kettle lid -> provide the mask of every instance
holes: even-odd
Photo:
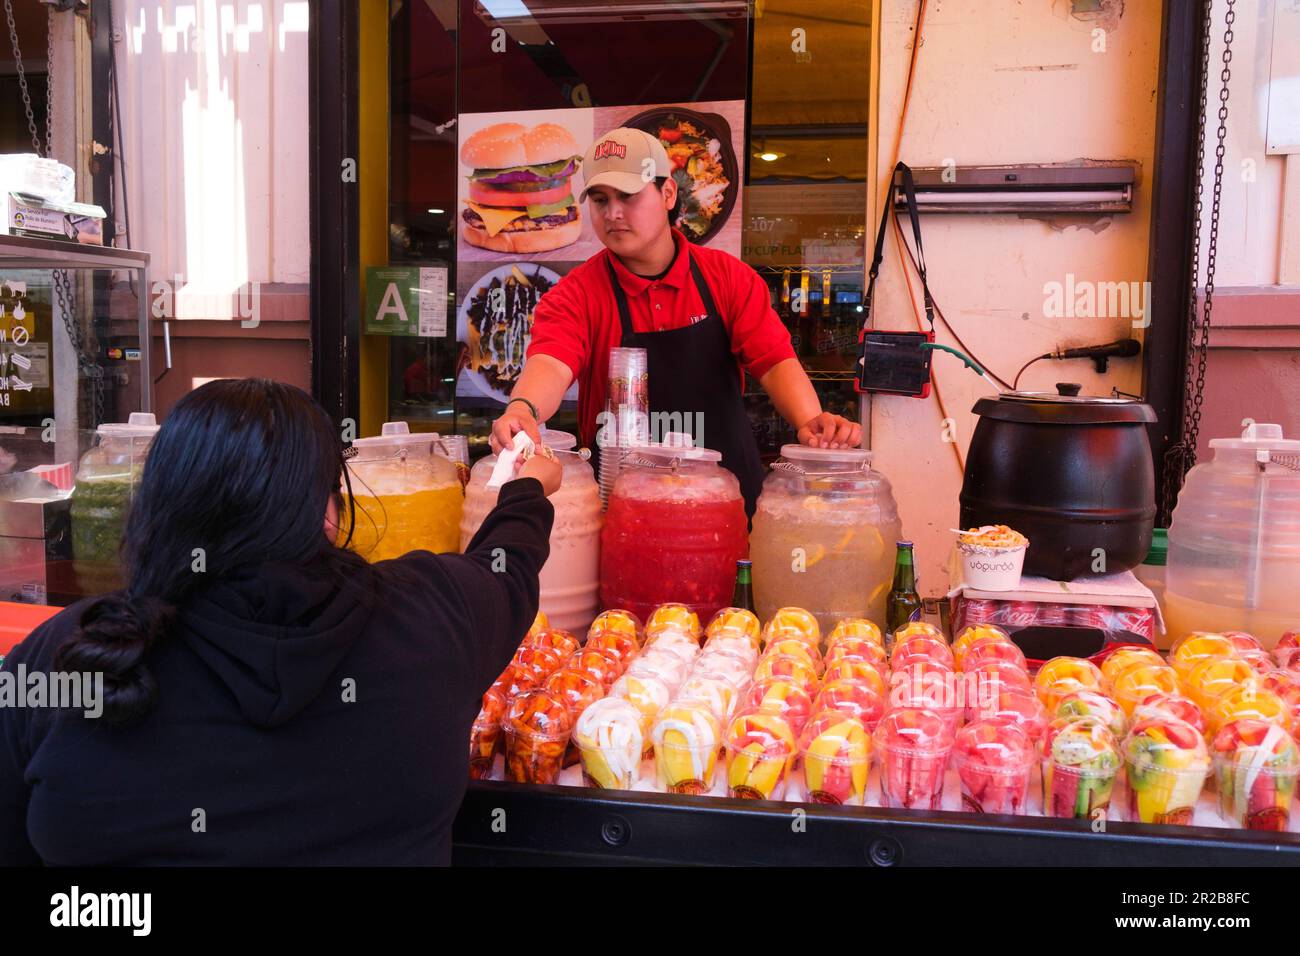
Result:
[[[1083,424],[1152,423],[1157,420],[1154,410],[1148,405],[1138,400],[1121,396],[1097,396],[1080,394],[1082,387],[1079,383],[1057,383],[1056,392],[1036,391],[1014,391],[980,399],[973,407],[973,412],[983,417],[1012,422],[1052,424]]]

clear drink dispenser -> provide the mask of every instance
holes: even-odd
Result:
[[[1258,424],[1248,421],[1241,437],[1210,440],[1214,458],[1189,470],[1170,524],[1165,601],[1166,641],[1173,642],[1192,631],[1242,630],[1252,634],[1271,650],[1284,631],[1300,624],[1300,441],[1285,438],[1278,424]]]

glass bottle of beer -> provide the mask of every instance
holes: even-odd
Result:
[[[921,619],[922,602],[917,590],[912,541],[898,541],[894,575],[891,591],[888,597],[886,613],[887,619],[887,632],[891,634],[909,622]]]
[[[752,562],[747,559],[737,559],[737,567],[736,580],[733,592],[732,607],[740,608],[754,612],[755,608],[752,590]]]

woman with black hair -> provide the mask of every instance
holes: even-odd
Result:
[[[298,388],[262,379],[212,381],[178,402],[153,441],[123,540],[127,588],[72,605],[34,631],[3,663],[6,671],[103,673],[102,717],[67,710],[0,708],[0,864],[448,864],[451,826],[468,780],[468,737],[482,694],[508,662],[538,610],[540,568],[547,558],[560,466],[538,455],[523,465],[463,555],[416,552],[372,565],[334,544],[343,456],[339,434],[322,408]]]

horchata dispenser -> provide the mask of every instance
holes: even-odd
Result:
[[[1171,642],[1192,631],[1242,630],[1254,635],[1270,649],[1286,630],[1300,627],[1300,441],[1284,438],[1281,425],[1248,423],[1240,438],[1211,439],[1212,459],[1189,470],[1169,527],[1165,601],[1166,639]]]
[[[555,514],[550,539],[550,555],[540,574],[540,607],[552,625],[577,634],[584,634],[599,610],[599,577],[600,537],[603,519],[599,488],[591,464],[576,451],[577,439],[571,433],[549,430],[542,426],[543,442],[554,451],[563,468],[562,487],[550,498]],[[498,500],[498,491],[486,487],[497,459],[495,454],[478,461],[471,470],[460,527],[460,548],[463,552]]]
[[[761,619],[768,620],[779,607],[802,606],[813,612],[825,634],[843,617],[868,618],[884,626],[886,600],[891,586],[896,543],[902,531],[889,480],[870,466],[872,452],[860,449],[827,449],[788,444],[766,478],[756,506],[750,542],[756,610]]]
[[[731,601],[737,560],[746,556],[748,523],[738,480],[720,464],[721,453],[694,445],[690,435],[669,432],[663,442],[633,447],[622,463],[608,502],[602,539],[601,568],[601,600],[604,607],[629,609],[644,621],[660,603],[684,603],[705,620]]]
[[[379,436],[358,439],[352,443],[358,454],[348,463],[356,515],[355,529],[348,547],[372,562],[394,558],[413,550],[437,552],[457,552],[464,495],[456,464],[445,455],[437,433],[410,433],[407,422],[386,422]],[[340,544],[346,539],[348,518],[346,507],[341,518]]]

